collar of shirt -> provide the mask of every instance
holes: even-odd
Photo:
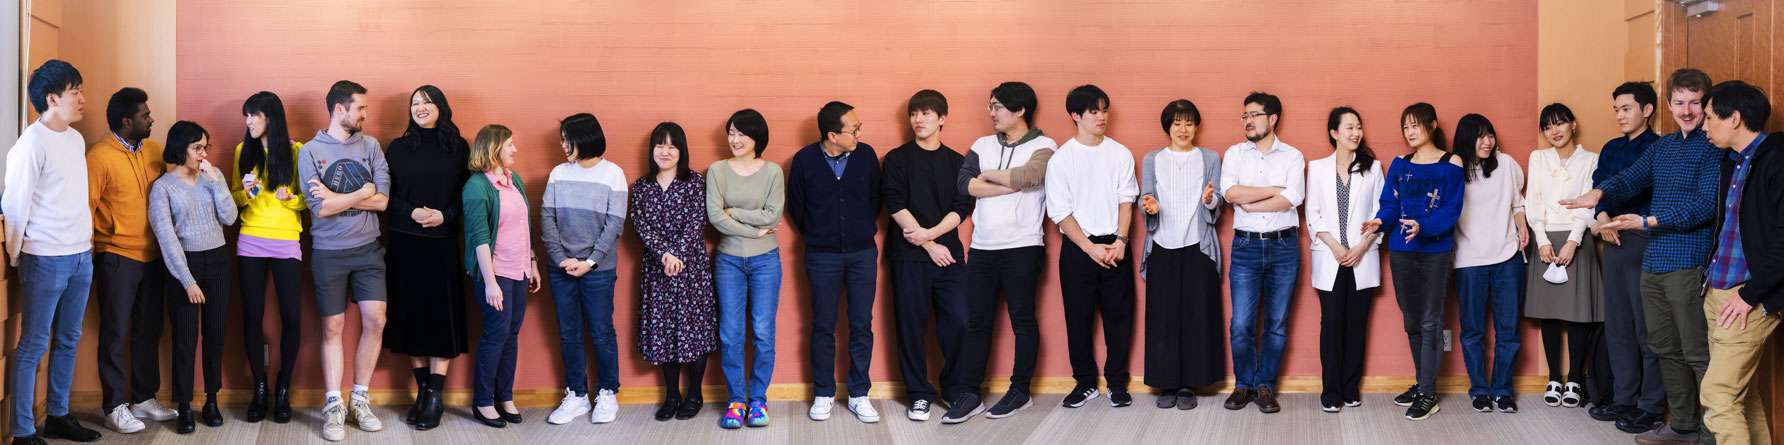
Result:
[[[484,172],[486,179],[490,180],[492,184],[500,188],[512,188],[511,176],[505,175],[497,175],[494,171]]]
[[[143,141],[139,141],[135,144],[132,144],[126,141],[114,132],[112,132],[113,137],[117,140],[128,150],[133,153],[138,151]]]
[[[826,161],[833,171],[834,175],[837,179],[841,178],[846,168],[847,162],[853,151],[848,151],[836,156],[830,156],[827,152],[823,153]]]
[[[1280,153],[1289,149],[1287,144],[1281,142],[1280,137],[1274,137],[1271,150],[1267,153],[1260,149],[1258,145],[1255,141],[1245,141],[1245,148],[1257,152],[1261,157],[1266,157]]]
[[[1731,150],[1730,157],[1733,160],[1744,164],[1752,158],[1758,148],[1768,135],[1766,132],[1760,132],[1757,137],[1741,150],[1737,151]]]

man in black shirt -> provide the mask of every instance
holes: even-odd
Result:
[[[946,97],[933,90],[923,90],[912,96],[907,107],[915,139],[890,151],[882,162],[882,194],[887,210],[902,236],[888,236],[887,247],[893,259],[892,277],[895,314],[901,369],[910,406],[906,417],[919,421],[927,420],[938,390],[928,381],[926,340],[930,315],[933,308],[945,363],[941,374],[942,394],[948,397],[951,409],[943,418],[944,423],[960,423],[983,410],[975,383],[965,381],[955,367],[965,333],[967,307],[963,292],[966,283],[964,250],[955,227],[972,212],[974,199],[958,190],[956,177],[965,157],[940,142],[940,132],[947,115]]]

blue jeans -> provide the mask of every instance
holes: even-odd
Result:
[[[39,256],[21,253],[18,272],[22,291],[20,335],[13,362],[13,385],[11,434],[18,437],[36,435],[35,420],[33,411],[37,368],[46,352],[50,352],[48,387],[46,398],[47,411],[50,416],[69,415],[68,399],[74,373],[78,343],[82,335],[82,323],[93,275],[93,257],[91,251],[76,254],[60,256]]]
[[[728,403],[766,402],[766,389],[770,382],[774,366],[775,324],[781,281],[781,265],[777,248],[762,254],[750,257],[739,257],[721,253],[716,255],[714,269],[718,299],[722,365],[729,395]],[[745,366],[746,326],[753,335],[756,356],[746,384]]]
[[[496,401],[506,402],[513,400],[513,385],[518,352],[518,337],[525,315],[527,299],[527,281],[510,279],[497,276],[496,281],[503,294],[502,310],[498,311],[487,303],[485,286],[481,279],[472,280],[482,313],[483,331],[477,347],[473,373],[473,406],[493,406]]]
[[[1456,277],[1461,328],[1460,343],[1471,384],[1468,393],[1471,397],[1483,395],[1493,397],[1514,395],[1511,385],[1514,359],[1521,345],[1518,323],[1521,315],[1525,262],[1520,254],[1498,264],[1456,269]],[[1495,336],[1490,375],[1488,371],[1483,340],[1485,334],[1485,322],[1490,315]]]
[[[1294,294],[1300,263],[1300,245],[1296,234],[1279,239],[1254,239],[1234,237],[1229,275],[1232,303],[1232,317],[1230,323],[1230,341],[1233,357],[1236,387],[1241,389],[1274,388],[1286,339],[1286,315]],[[1253,337],[1258,330],[1258,316],[1261,308],[1264,321],[1261,340]]]
[[[836,393],[835,381],[836,347],[835,335],[838,311],[846,290],[847,309],[849,368],[846,381],[849,397],[866,396],[871,384],[867,370],[871,363],[873,339],[871,328],[879,262],[878,248],[871,248],[849,253],[817,252],[808,250],[805,257],[811,292],[811,305],[813,309],[810,358],[816,396],[831,397]],[[921,385],[915,385],[914,389],[921,390]]]
[[[567,389],[580,397],[589,393],[583,331],[585,326],[594,346],[597,390],[617,391],[620,385],[618,379],[617,339],[613,322],[615,284],[617,279],[616,270],[590,271],[579,277],[570,276],[561,269],[553,267],[548,274],[555,305]]]

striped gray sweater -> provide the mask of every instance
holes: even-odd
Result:
[[[613,270],[618,262],[615,253],[618,239],[623,230],[628,196],[628,183],[621,168],[610,161],[602,160],[593,167],[583,168],[573,162],[561,164],[551,171],[544,193],[541,212],[542,238],[551,262],[547,267],[556,267],[566,259],[591,260],[595,263],[595,270]]]

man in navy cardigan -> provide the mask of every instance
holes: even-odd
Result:
[[[850,105],[831,101],[817,113],[820,140],[797,151],[791,163],[786,192],[788,217],[805,240],[805,264],[810,283],[812,312],[811,364],[816,395],[809,416],[814,420],[828,419],[835,397],[835,329],[839,301],[846,290],[848,311],[850,369],[847,377],[849,408],[864,423],[878,422],[879,416],[867,399],[870,382],[868,374],[872,350],[872,310],[877,287],[878,251],[876,240],[881,208],[879,159],[871,146],[858,142],[862,123]]]

